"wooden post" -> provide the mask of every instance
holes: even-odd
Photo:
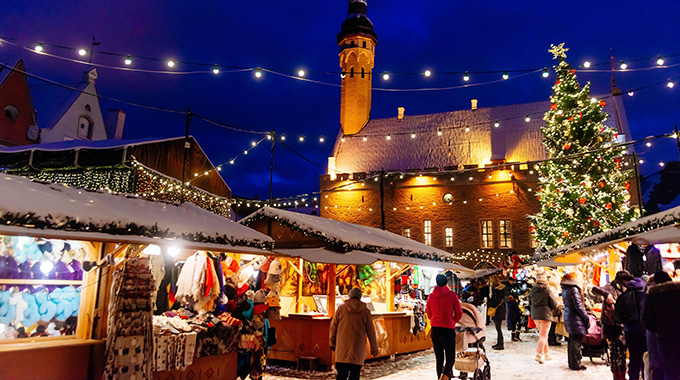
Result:
[[[298,275],[299,277],[297,290],[296,297],[295,309],[296,313],[300,313],[301,311],[301,302],[303,285],[304,275],[304,262],[302,258],[298,258]]]
[[[387,305],[386,306],[386,311],[391,312],[395,311],[394,304],[394,282],[392,278],[391,267],[391,262],[385,262],[386,269],[385,276],[386,300]]]
[[[336,297],[335,299],[336,293],[335,289],[336,287],[336,264],[329,264],[328,283],[328,287],[327,308],[328,316],[333,317],[335,311]]]

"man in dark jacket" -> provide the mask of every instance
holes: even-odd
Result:
[[[565,274],[561,282],[562,290],[562,295],[565,309],[564,312],[564,322],[566,330],[569,334],[568,351],[568,360],[569,368],[573,370],[586,370],[585,366],[581,364],[581,353],[583,337],[587,332],[590,321],[584,306],[583,293],[579,284],[575,280],[576,276],[574,272]]]
[[[650,331],[654,333],[658,344],[658,348],[664,371],[664,380],[675,380],[680,379],[680,325],[676,317],[680,314],[680,282],[665,282],[649,288],[643,309],[642,316],[642,321],[645,327]]]
[[[627,290],[617,298],[614,315],[617,321],[623,324],[624,335],[629,354],[629,361],[628,372],[630,380],[639,380],[640,376],[640,372],[644,369],[643,356],[647,350],[645,332],[641,317],[643,305],[645,300],[645,283],[642,279],[635,277],[626,284]]]

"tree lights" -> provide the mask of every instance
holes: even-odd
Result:
[[[544,142],[550,160],[540,165],[539,190],[535,193],[541,204],[541,211],[530,218],[540,247],[544,249],[551,249],[630,221],[638,216],[637,210],[629,206],[629,173],[623,170],[623,149],[602,149],[617,143],[616,132],[603,124],[607,116],[601,111],[607,102],[590,99],[590,82],[581,87],[577,80],[574,69],[565,61],[567,49],[561,44],[549,50],[559,62],[555,69],[557,77],[550,100],[551,106],[544,116],[546,124],[543,128]],[[570,160],[567,156],[598,149],[597,154],[586,154]]]

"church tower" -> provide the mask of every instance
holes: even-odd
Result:
[[[349,0],[348,14],[337,37],[337,42],[340,47],[340,64],[343,74],[341,90],[341,126],[345,135],[358,134],[369,120],[371,105],[372,70],[374,66],[374,50],[377,43],[377,36],[373,29],[373,25],[367,16],[367,5],[365,0]]]

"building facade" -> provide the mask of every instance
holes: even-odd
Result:
[[[483,108],[478,108],[474,99],[471,109],[424,115],[408,115],[403,107],[398,107],[395,118],[370,119],[370,81],[374,59],[376,37],[366,13],[366,3],[361,0],[350,0],[348,15],[338,36],[340,48],[340,65],[344,73],[341,101],[341,130],[328,163],[328,173],[320,178],[320,214],[324,217],[386,229],[454,253],[463,265],[472,266],[483,260],[498,266],[502,259],[512,251],[527,255],[534,251],[531,227],[527,215],[541,211],[535,194],[538,189],[538,172],[534,165],[547,157],[541,130],[544,112],[549,109],[549,101]],[[609,117],[606,124],[617,130],[621,141],[629,139],[630,134],[620,97],[612,97],[605,108]],[[636,186],[631,186],[631,203],[637,203]],[[629,160],[626,165],[632,169],[635,163]],[[349,55],[363,58],[347,59]]]

